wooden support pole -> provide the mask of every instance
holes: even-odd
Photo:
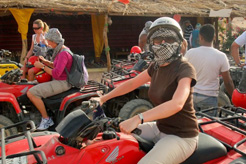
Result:
[[[107,35],[108,29],[108,16],[109,15],[105,14],[105,21],[103,35],[105,47],[105,52],[107,59],[107,71],[109,72],[111,69],[111,64],[110,51],[109,53],[110,49],[108,43],[108,39]]]
[[[219,31],[218,27],[219,29],[218,24],[218,18],[216,18],[214,19],[215,23],[215,48],[219,49],[219,41],[218,36]]]

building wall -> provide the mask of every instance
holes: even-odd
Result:
[[[93,39],[92,35],[91,20],[89,15],[68,15],[70,16],[59,15],[33,14],[30,20],[29,25],[29,29],[27,37],[28,39],[28,49],[30,48],[31,38],[34,33],[32,29],[32,24],[34,20],[39,19],[44,21],[52,28],[58,28],[61,32],[65,40],[65,44],[77,53],[94,56],[94,52]],[[116,16],[112,16],[112,24],[109,28],[108,39],[110,48],[113,53],[120,51],[129,51],[132,46],[137,45],[138,41],[138,36],[144,26],[145,21],[157,19],[152,17],[138,17]],[[0,49],[7,49],[13,52],[19,51],[20,52],[22,48],[21,36],[18,32],[18,26],[13,16],[11,14],[10,16],[0,17]]]
[[[32,35],[35,33],[32,29],[32,24],[34,20],[39,19],[44,21],[52,28],[58,28],[61,32],[65,41],[65,45],[71,48],[73,52],[87,56],[86,59],[90,58],[94,58],[94,49],[90,15],[61,15],[39,14],[32,14],[29,24],[28,39],[28,50],[30,47]],[[145,24],[145,22],[150,20],[153,21],[158,17],[148,17],[126,16],[111,16],[112,24],[109,28],[108,37],[108,41],[110,48],[111,57],[114,58],[115,57],[115,53],[124,51],[129,52],[132,46],[138,45],[138,37]],[[18,32],[18,26],[13,16],[11,15],[9,16],[0,17],[0,49],[7,49],[13,52],[21,52],[22,47],[21,36]],[[193,25],[197,24],[196,23],[196,18],[186,18],[182,18],[180,23],[186,19],[190,19]],[[102,58],[106,58],[103,50],[102,54]]]

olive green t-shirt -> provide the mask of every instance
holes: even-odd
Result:
[[[192,98],[193,87],[196,83],[195,70],[192,65],[183,58],[173,61],[173,62],[166,66],[156,69],[154,68],[155,64],[151,64],[148,69],[148,73],[151,77],[151,83],[148,94],[150,99],[155,106],[157,106],[167,101],[171,100],[175,92],[178,85],[179,80],[183,78],[188,77],[192,79],[191,86],[191,91],[184,105],[182,110],[175,114],[167,118],[157,120],[157,125],[160,131],[166,134],[173,134],[183,138],[187,138],[194,137],[198,135],[198,126],[194,108],[193,107],[193,96]]]

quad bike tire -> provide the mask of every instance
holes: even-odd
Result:
[[[2,115],[0,115],[0,128],[7,126],[9,126],[14,124],[11,120],[6,117]],[[13,128],[5,130],[5,136],[8,136],[13,135],[18,133],[17,129],[18,128],[14,127]],[[0,137],[1,139],[1,135]]]
[[[132,117],[138,114],[146,111],[152,108],[153,108],[153,106],[149,101],[142,99],[135,99],[133,100],[132,100],[128,102],[122,107],[120,111],[119,116],[120,117],[123,119],[127,119]]]

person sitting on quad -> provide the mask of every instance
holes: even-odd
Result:
[[[141,52],[142,52],[140,47],[138,46],[133,46],[130,51],[130,53],[127,58],[128,58],[128,61],[134,61],[132,62],[138,61],[141,57]]]
[[[30,49],[27,54],[25,58],[23,67],[20,69],[23,70],[23,74],[21,78],[24,79],[26,78],[26,74],[28,74],[28,80],[31,81],[35,80],[35,74],[41,71],[41,69],[33,67],[29,69],[28,68],[27,63],[28,65],[28,60],[33,54],[36,56],[46,56],[46,48],[47,44],[45,38],[45,33],[49,30],[49,26],[46,23],[39,19],[38,19],[33,22],[33,29],[35,33],[36,34],[32,35],[32,41]],[[41,47],[42,46],[44,47]]]
[[[147,39],[150,49],[154,54],[154,62],[152,62],[147,70],[145,70],[137,76],[125,82],[107,94],[99,98],[92,98],[95,100],[99,101],[101,105],[108,100],[128,93],[148,82],[151,82],[148,93],[150,99],[155,107],[120,123],[120,130],[128,135],[136,128],[142,129],[141,137],[147,140],[155,142],[155,146],[138,162],[139,164],[148,163],[155,164],[160,163],[164,163],[168,164],[173,163],[180,163],[184,161],[193,153],[197,146],[198,138],[198,125],[193,106],[193,100],[192,95],[193,87],[196,83],[196,74],[194,69],[190,63],[186,61],[184,57],[180,54],[180,50],[183,43],[183,35],[182,30],[178,22],[171,18],[167,17],[162,17],[155,20],[150,27]]]
[[[218,107],[218,101],[217,99],[219,91],[219,75],[221,74],[223,78],[226,89],[229,95],[231,96],[234,89],[234,85],[229,72],[230,66],[228,59],[225,53],[213,48],[213,41],[215,33],[215,27],[211,24],[205,24],[200,28],[199,35],[199,39],[200,47],[189,49],[185,55],[185,56],[189,62],[193,65],[197,73],[197,83],[194,87],[194,91],[193,95],[194,99],[194,107],[197,111],[208,108],[213,107]],[[215,115],[216,110],[208,114]]]
[[[139,35],[138,44],[138,45],[141,49],[143,51],[148,51],[148,46],[146,45],[147,39],[147,34],[152,23],[152,21],[147,21],[145,24],[145,26]]]
[[[235,62],[237,66],[243,68],[242,75],[238,88],[240,91],[246,93],[246,60],[245,60],[243,64],[240,60],[240,56],[239,51],[240,53],[240,47],[244,46],[246,47],[246,31],[244,32],[239,36],[236,39],[232,44],[231,47],[231,55],[232,55]],[[246,59],[246,48],[245,49],[244,58]]]
[[[72,57],[68,51],[70,50],[64,44],[64,38],[63,40],[62,35],[60,32],[57,28],[51,28],[47,33],[45,36],[49,46],[54,49],[52,56],[51,61],[46,60],[43,56],[39,57],[40,61],[36,61],[33,65],[37,68],[41,68],[42,69],[53,77],[53,80],[48,82],[41,83],[33,87],[27,92],[27,96],[40,112],[42,116],[42,119],[40,124],[37,130],[45,130],[47,129],[54,124],[53,120],[49,117],[45,108],[44,101],[43,103],[42,98],[44,98],[52,96],[63,92],[68,90],[72,87],[67,81],[67,75],[65,69],[66,67],[69,73],[73,62],[73,61]]]

